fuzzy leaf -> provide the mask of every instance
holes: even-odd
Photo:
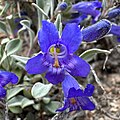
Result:
[[[27,57],[20,56],[16,55],[11,55],[11,57],[20,62],[24,64],[26,64],[29,58]]]
[[[15,107],[9,107],[10,111],[13,113],[17,114],[22,113],[22,108],[17,106]]]
[[[15,97],[14,97],[8,101],[8,107],[13,107],[20,106],[21,108],[25,108],[26,107],[34,104],[34,101],[33,100],[29,100],[29,99],[23,96],[19,95]]]
[[[106,50],[99,49],[95,48],[87,50],[80,55],[80,57],[87,61],[88,62],[89,62],[93,59],[96,54],[101,53],[110,54],[110,51]]]
[[[55,111],[59,108],[60,104],[60,102],[56,101],[51,101],[50,103],[45,106],[51,113],[57,113]]]
[[[16,87],[14,88],[13,88],[7,91],[7,100],[8,100],[16,95],[23,90],[24,90],[24,87]]]
[[[52,86],[52,84],[49,84],[45,85],[39,82],[37,82],[37,84],[36,82],[32,88],[31,92],[32,96],[36,99],[46,96],[50,90]]]

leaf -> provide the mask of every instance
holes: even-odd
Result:
[[[7,90],[7,100],[8,100],[16,95],[23,90],[24,90],[24,87],[17,87],[13,88],[9,90]]]
[[[31,21],[29,20],[24,20],[20,21],[20,24],[23,25],[23,28],[20,28],[24,30],[25,27],[27,30],[28,30],[30,38],[30,47],[31,49],[33,45],[33,41],[35,37],[35,35],[34,31],[30,28],[31,24]]]
[[[56,19],[55,24],[58,30],[60,35],[61,35],[62,31],[62,27],[61,16],[62,15],[58,14]]]
[[[38,18],[37,16],[38,20],[38,27],[37,32],[41,27],[42,25],[41,21],[43,20],[43,16],[39,10],[38,8],[37,10],[37,14]],[[43,9],[44,5],[44,1],[42,0],[36,0],[37,7],[38,5],[39,7],[39,8]]]
[[[22,113],[22,108],[17,106],[15,107],[9,107],[10,111],[13,113],[17,114]]]
[[[55,111],[59,108],[60,104],[60,102],[56,101],[51,101],[50,103],[45,106],[51,113],[57,113]]]
[[[0,33],[1,32],[7,33],[6,25],[5,22],[0,21],[0,31],[1,29]]]
[[[34,101],[33,100],[29,100],[29,99],[24,97],[22,101],[21,107],[24,108],[26,107],[34,104]]]
[[[21,106],[22,102],[23,96],[19,95],[15,97],[14,97],[8,101],[8,107],[10,107]]]
[[[106,50],[99,49],[95,48],[87,50],[80,55],[80,57],[87,61],[88,62],[92,60],[96,54],[101,53],[110,54],[110,51]]]
[[[15,53],[20,49],[22,45],[22,41],[21,40],[17,38],[18,39],[14,39],[10,41],[6,44],[4,53],[2,58],[0,62],[0,64],[10,55],[11,55]]]
[[[14,39],[8,42],[5,47],[5,51],[7,52],[7,56],[11,55],[18,51],[21,47],[22,45],[22,41],[21,40],[17,38],[18,39]]]
[[[29,100],[29,99],[21,95],[17,95],[19,96],[14,97],[8,101],[8,107],[13,107],[20,106],[21,108],[25,108],[26,107],[34,104],[34,101],[33,100]]]
[[[46,12],[47,16],[48,16],[50,10],[50,6],[51,4],[49,3],[54,2],[53,0],[49,1],[51,0],[44,0],[44,9],[43,7],[45,14]]]
[[[49,16],[45,13],[43,9],[40,8],[37,4],[33,3],[32,4],[33,6],[37,8],[37,11],[38,9],[40,13],[44,15],[48,20],[49,18]]]
[[[34,104],[33,107],[34,109],[39,111],[41,107],[40,103],[36,104]]]
[[[6,0],[5,5],[1,12],[0,11],[0,16],[2,16],[2,14],[7,12],[8,8],[10,7],[10,3],[7,1]]]
[[[5,44],[11,40],[8,38],[4,38],[3,40],[2,38],[1,45]]]
[[[103,91],[105,91],[105,90],[102,84],[95,71],[92,67],[93,66],[89,66],[91,67],[91,71],[96,81]]]
[[[49,84],[45,85],[39,82],[37,82],[37,84],[36,82],[32,88],[31,92],[32,96],[36,99],[43,97],[48,94],[48,93],[50,90],[52,86],[52,84]]]
[[[20,56],[16,55],[11,55],[11,57],[20,62],[24,64],[26,64],[29,58],[27,57]]]
[[[46,104],[48,104],[50,102],[50,98],[48,97],[43,97],[42,101]]]

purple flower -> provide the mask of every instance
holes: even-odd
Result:
[[[13,73],[6,71],[1,71],[0,69],[0,98],[3,97],[5,97],[6,93],[6,90],[4,88],[7,84],[11,82],[12,84],[16,84],[18,81],[18,77]]]
[[[76,4],[73,5],[71,9],[71,11],[76,11],[80,13],[86,14],[87,15],[91,15],[95,21],[97,21],[99,16],[101,15],[101,12],[98,10],[96,9],[102,8],[102,6],[101,2],[97,1],[93,1],[89,2],[80,2]]]
[[[102,20],[101,20],[98,22],[82,30],[83,40],[87,42],[89,42],[100,39],[101,38],[107,34],[107,32],[108,34],[111,28],[111,24],[108,20],[104,19]]]
[[[95,109],[95,106],[93,102],[87,97],[91,97],[93,93],[94,89],[94,86],[91,84],[87,84],[87,86],[84,90],[84,91],[81,89],[78,83],[72,76],[68,75],[66,75],[65,79],[62,83],[62,86],[64,94],[64,106],[61,108],[57,109],[57,111],[63,111],[67,109],[69,109],[69,112],[76,110],[81,110],[79,109],[86,110],[90,110],[90,111]]]
[[[20,17],[16,17],[14,20],[15,27],[16,27],[14,31],[14,34],[17,35],[18,30],[22,28],[22,24],[21,26],[20,21],[25,20],[27,20],[27,17],[25,17],[29,15],[24,11],[22,11],[20,12],[21,18]]]
[[[112,24],[111,30],[110,30],[109,34],[112,34],[116,36],[119,43],[120,41],[120,26],[116,25],[117,24]]]
[[[66,9],[68,6],[66,2],[63,2],[59,4],[56,10],[57,11],[62,11],[66,10]]]
[[[64,29],[62,33],[61,37],[59,37],[57,28],[56,28],[54,24],[46,21],[42,21],[42,27],[38,34],[39,43],[42,51],[42,53],[40,53],[36,56],[29,59],[26,65],[26,71],[30,74],[37,74],[46,73],[45,77],[50,83],[54,84],[58,84],[58,83],[63,81],[65,77],[65,73],[67,72],[74,76],[78,76],[85,77],[89,74],[90,70],[90,67],[88,63],[79,57],[73,54],[78,48],[81,42],[82,38],[81,32],[77,24],[73,23],[71,24],[67,24]]]
[[[70,10],[67,11],[68,13],[67,17],[65,17],[66,13],[65,14],[63,17],[64,17],[63,20],[63,24],[69,23],[73,23],[76,22],[78,24],[86,18],[87,18],[88,15],[91,15],[93,19],[94,22],[95,20],[95,23],[98,19],[98,18],[101,14],[102,13],[98,10],[96,9],[102,8],[102,3],[97,0],[96,1],[86,2],[80,2],[76,4],[73,4]]]
[[[115,17],[120,16],[120,7],[116,8],[115,8],[109,11],[107,15],[108,17],[108,19],[117,18]]]

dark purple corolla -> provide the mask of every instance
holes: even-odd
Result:
[[[62,2],[59,4],[58,5],[55,11],[55,12],[59,12],[63,11],[67,9],[68,5],[66,2]]]
[[[112,25],[111,24],[108,20],[104,19],[102,20],[101,20],[98,22],[90,26],[89,26],[86,28],[82,30],[83,40],[87,42],[91,42],[95,40],[97,40],[101,38],[107,34],[107,32],[108,34],[110,30]]]
[[[102,3],[97,0],[95,1],[85,2],[87,1],[76,3],[78,4],[74,4],[70,7],[72,8],[67,11],[68,14],[66,14],[66,11],[63,15],[64,19],[63,17],[63,24],[70,23],[76,23],[78,24],[86,18],[87,18],[88,15],[91,15],[93,19],[93,22],[96,22],[101,14],[102,13],[98,10],[96,9],[102,8]]]
[[[119,43],[120,41],[120,26],[116,25],[117,24],[112,24],[112,27],[109,33],[110,34],[112,34],[116,36]]]
[[[21,17],[16,17],[14,20],[15,27],[14,34],[17,35],[18,29],[19,31],[22,27],[22,24],[21,26],[20,21],[25,20],[27,20],[27,16],[26,18],[27,14],[25,11],[21,11],[20,13]]]
[[[95,109],[95,105],[94,104],[89,97],[91,97],[93,93],[94,89],[94,86],[91,84],[87,84],[86,89],[85,87],[84,91],[81,89],[78,83],[72,76],[68,75],[66,75],[65,79],[62,83],[62,86],[64,94],[64,106],[61,108],[57,109],[57,111],[63,111],[67,109],[69,109],[70,113],[72,111],[83,109],[81,110],[90,110],[90,111]]]
[[[65,73],[67,72],[74,76],[88,77],[87,76],[90,71],[90,67],[88,63],[79,57],[73,54],[78,48],[82,40],[82,35],[80,29],[77,24],[73,23],[71,24],[67,24],[64,29],[62,33],[61,37],[59,37],[57,28],[55,26],[53,23],[46,21],[42,21],[42,27],[39,32],[38,35],[39,42],[42,53],[40,53],[36,56],[29,59],[26,65],[26,71],[30,74],[37,74],[46,73],[45,77],[50,83],[54,84],[58,84],[58,83],[63,81],[65,77]]]
[[[118,8],[115,8],[109,11],[107,15],[107,16],[109,20],[112,19],[117,18],[115,17],[120,16],[120,7],[116,7]]]
[[[16,84],[18,81],[18,77],[13,73],[6,71],[1,71],[0,69],[0,98],[5,97],[6,93],[6,90],[3,88],[9,83]]]

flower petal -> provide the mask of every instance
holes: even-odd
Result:
[[[11,82],[12,84],[16,84],[18,81],[18,77],[13,73],[10,74]]]
[[[38,38],[41,50],[43,51],[41,52],[47,52],[49,47],[53,44],[56,44],[58,41],[59,40],[58,31],[54,24],[47,21],[42,21],[42,25],[43,25],[41,29],[38,34]]]
[[[92,84],[87,84],[87,86],[84,91],[84,95],[87,96],[92,96],[93,93],[95,88]]]
[[[68,98],[78,97],[79,96],[83,96],[84,94],[83,95],[83,90],[80,89],[80,86],[78,90],[77,90],[74,88],[70,88],[68,92]]]
[[[120,37],[120,26],[116,25],[117,24],[112,24],[112,25],[111,29],[109,33],[117,36],[118,37]]]
[[[64,66],[70,71],[68,71],[71,75],[76,76],[87,77],[87,75],[88,75],[90,71],[90,67],[88,63],[86,61],[79,57],[75,55],[74,55],[69,58],[67,59],[69,60],[64,61],[66,65]]]
[[[0,87],[0,98],[2,98],[6,96],[6,91],[1,85]]]
[[[108,20],[104,19],[102,20],[101,20],[95,24],[92,25],[82,30],[83,40],[87,42],[89,42],[100,39],[101,38],[107,34],[110,30],[111,28],[111,24]]]
[[[59,69],[61,68],[56,68],[52,67],[51,69],[53,69],[47,72],[45,77],[49,82],[53,84],[57,84],[63,81],[65,76],[64,70]]]
[[[82,35],[80,29],[77,24],[73,23],[69,24],[67,24],[64,29],[61,37],[62,41],[65,46],[67,46],[69,54],[70,53],[74,53],[78,48],[82,40]]]
[[[43,73],[48,69],[47,64],[49,63],[46,62],[42,53],[38,54],[37,56],[30,58],[27,62],[26,66],[25,67],[26,71],[30,74],[39,74]]]
[[[69,94],[69,90],[71,89],[75,89],[76,90],[80,88],[79,85],[79,84],[75,79],[75,78],[68,74],[66,74],[63,82],[62,83],[62,87],[64,94],[65,97],[67,98]],[[75,91],[73,90],[72,90],[73,92]],[[76,93],[72,94],[73,95]]]
[[[67,109],[69,105],[68,103],[68,99],[65,99],[64,102],[64,106],[62,107],[57,109],[56,111],[60,111],[61,112]]]
[[[12,84],[16,84],[18,81],[18,77],[13,73],[6,71],[0,71],[0,85],[3,87],[9,83],[10,81]]]
[[[82,110],[90,110],[90,111],[95,109],[95,104],[92,102],[91,102],[89,98],[85,97],[79,97],[78,100],[80,107],[81,105]]]
[[[120,37],[117,37],[117,41],[120,42]]]

